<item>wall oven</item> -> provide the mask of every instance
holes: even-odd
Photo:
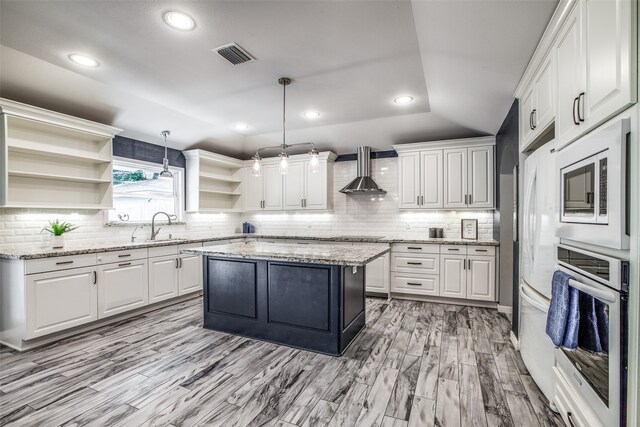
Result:
[[[596,132],[589,134],[563,149],[558,154],[556,166],[559,182],[559,222],[556,234],[561,238],[575,240],[616,249],[629,249],[628,208],[626,151],[630,133],[630,119],[620,119]]]
[[[587,316],[583,310],[582,297],[592,298],[596,311],[600,306],[601,328],[599,335],[601,351],[586,350],[580,337],[578,341],[578,348],[574,350],[556,349],[556,367],[562,371],[567,381],[586,406],[592,409],[604,426],[624,426],[626,417],[627,340],[628,327],[627,314],[629,263],[622,260],[567,246],[557,245],[557,268],[575,277],[569,284],[580,292],[580,317]],[[571,423],[572,413],[562,414]]]

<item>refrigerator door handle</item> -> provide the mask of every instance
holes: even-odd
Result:
[[[525,288],[529,287],[521,282],[520,289],[520,293],[522,298],[530,304],[541,311],[548,312],[549,308],[545,306],[545,305],[538,301],[536,297],[530,295],[528,290]]]
[[[530,213],[529,211],[531,203],[531,199],[533,198],[532,191],[535,184],[537,173],[537,168],[533,173],[533,175],[528,184],[527,189],[525,192],[525,202],[523,213],[523,228],[522,232],[523,236],[523,241],[525,248],[526,255],[529,262],[530,267],[533,268],[534,258],[533,253],[533,244],[530,239],[531,235],[530,230]]]

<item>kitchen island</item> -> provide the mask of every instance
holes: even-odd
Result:
[[[333,355],[341,355],[365,325],[365,265],[386,253],[390,249],[361,245],[346,246],[330,245],[305,245],[251,242],[230,244],[182,250],[183,253],[203,255],[204,324],[206,328],[273,342]]]

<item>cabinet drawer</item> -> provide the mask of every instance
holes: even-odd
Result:
[[[391,270],[398,272],[414,272],[422,274],[439,274],[439,255],[433,254],[414,254],[392,253],[391,260]]]
[[[112,252],[98,253],[97,256],[97,260],[98,264],[106,264],[126,261],[142,259],[147,258],[147,248],[142,248],[140,249],[135,249],[119,251]]]
[[[178,255],[178,244],[174,245],[165,246],[149,247],[148,250],[148,258],[163,256],[174,255]]]
[[[440,245],[434,244],[409,244],[400,243],[392,245],[392,251],[397,252],[415,253],[434,254],[438,254]]]
[[[465,245],[441,245],[440,249],[440,253],[444,255],[444,254],[457,255],[466,255],[467,253],[467,246]]]
[[[467,254],[470,255],[474,255],[495,256],[495,246],[468,246],[467,249]]]
[[[31,260],[27,260],[25,269],[27,274],[32,274],[52,271],[67,270],[65,269],[93,266],[97,265],[97,258],[96,254],[85,254],[83,255],[74,255],[39,259]]]
[[[440,284],[438,275],[427,275],[396,273],[391,273],[391,292],[426,295],[431,295],[435,296],[439,295],[439,290]]]
[[[555,378],[556,384],[555,384],[553,400],[556,405],[561,416],[567,425],[572,425],[578,427],[603,427],[603,425],[586,403],[573,391],[572,386],[565,377],[564,370],[554,367]]]

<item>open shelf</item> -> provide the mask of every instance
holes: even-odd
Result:
[[[110,209],[113,204],[112,165],[112,137],[120,130],[114,128],[0,98],[0,125],[4,131],[0,135],[0,174],[6,185],[0,187],[0,207],[63,209]]]
[[[215,194],[233,196],[240,196],[243,194],[238,192],[233,192],[218,190],[209,190],[201,189],[200,192],[205,193]]]
[[[200,175],[201,180],[202,179],[222,182],[233,183],[238,184],[242,182],[242,180],[237,178],[233,178],[228,176],[208,173],[204,172],[203,171]]]
[[[8,175],[10,176],[14,176],[32,178],[39,178],[56,180],[63,181],[79,182],[96,183],[110,183],[112,179],[103,179],[84,177],[71,176],[61,175],[55,175],[42,173],[21,171],[15,171],[9,170]]]

